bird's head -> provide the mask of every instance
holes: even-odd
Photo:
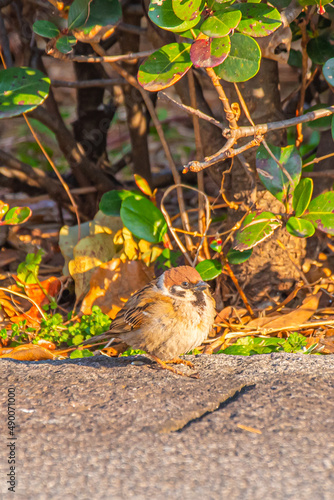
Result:
[[[203,292],[207,289],[209,285],[203,281],[197,270],[189,266],[181,266],[179,267],[170,269],[164,272],[160,277],[157,284],[158,288],[166,295],[186,301],[199,302],[203,302],[204,300]]]

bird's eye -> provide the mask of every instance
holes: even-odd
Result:
[[[183,288],[184,287],[188,287],[189,286],[189,282],[186,282],[186,281],[182,283]]]

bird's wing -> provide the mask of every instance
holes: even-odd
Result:
[[[151,283],[136,293],[129,299],[125,305],[117,314],[111,325],[110,331],[112,335],[130,331],[140,327],[145,318],[152,313],[152,310],[156,301],[155,301],[150,292],[153,288]]]
[[[94,336],[84,342],[83,344],[88,344],[107,340],[120,334],[132,331],[137,328],[139,328],[145,316],[150,315],[156,302],[153,297],[155,292],[155,279],[154,281],[145,286],[130,297],[124,306],[117,314],[111,324],[110,329],[102,334]]]

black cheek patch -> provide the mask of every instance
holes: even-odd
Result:
[[[195,300],[192,301],[192,304],[196,307],[200,308],[201,309],[205,308],[206,304],[206,303],[203,291],[197,290],[199,291],[194,291]]]
[[[185,297],[186,293],[186,292],[179,289],[173,286],[172,288],[171,286],[171,292],[174,296],[181,297]]]

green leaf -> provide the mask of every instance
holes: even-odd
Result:
[[[322,69],[323,75],[329,85],[334,86],[334,57],[328,60],[327,60]]]
[[[256,168],[262,183],[278,200],[284,203],[291,197],[293,192],[301,177],[302,161],[299,151],[295,146],[289,146],[282,148],[269,144],[269,148],[275,157],[290,175],[293,181],[292,185],[288,178],[275,161],[269,154],[263,145],[259,146],[256,156]]]
[[[202,23],[201,27],[201,31],[208,36],[214,38],[220,38],[224,37],[237,27],[241,19],[241,11],[235,11],[229,12],[225,10],[221,11],[215,12],[211,15]]]
[[[150,91],[158,91],[172,85],[182,78],[187,71],[191,68],[192,64],[190,57],[191,44],[187,43],[173,43],[164,46],[150,56],[146,60],[140,67],[138,73],[138,81],[143,88]]]
[[[187,21],[181,19],[175,15],[173,8],[172,0],[152,0],[150,4],[149,9],[148,15],[152,22],[153,22],[158,26],[163,29],[174,32],[183,32],[196,26],[200,19],[200,15],[194,19]]]
[[[37,34],[43,37],[48,38],[53,38],[59,35],[60,31],[57,26],[53,23],[49,21],[45,20],[37,20],[33,25],[33,31]]]
[[[152,202],[143,197],[138,199],[134,196],[126,197],[122,204],[120,212],[122,221],[125,226],[132,234],[149,242],[154,243],[160,242],[167,231],[167,225],[162,213]]]
[[[269,5],[263,4],[244,3],[240,4],[236,4],[230,7],[230,10],[239,10],[242,14],[242,18],[237,27],[238,31],[246,35],[257,37],[264,37],[269,35],[281,26],[281,17],[277,9]]]
[[[307,52],[309,56],[313,63],[321,65],[326,64],[327,60],[334,57],[334,47],[331,40],[328,35],[324,35],[313,38],[308,42],[307,47]]]
[[[80,27],[84,33],[84,34],[88,34],[95,26],[104,26],[115,25],[121,20],[122,16],[122,11],[121,6],[118,0],[92,0],[92,1],[89,7],[89,16],[84,26]]]
[[[204,281],[208,281],[213,279],[220,275],[222,271],[223,268],[221,262],[218,260],[212,260],[206,259],[208,260],[204,260],[197,264],[196,269],[199,273]]]
[[[2,217],[7,213],[9,209],[9,205],[0,200],[0,221]]]
[[[229,263],[229,264],[238,265],[248,260],[252,254],[253,250],[252,248],[248,250],[243,251],[239,251],[232,248],[231,247],[226,256]]]
[[[111,190],[110,192],[104,193],[99,204],[99,208],[105,215],[119,217],[120,215],[120,211],[123,200],[130,196],[134,196],[137,199],[141,199],[145,197],[140,193],[135,191],[123,190]]]
[[[85,24],[88,18],[89,12],[89,5],[92,0],[74,0],[70,7],[68,15],[68,29],[71,30],[79,27]]]
[[[236,232],[233,247],[235,250],[242,251],[248,250],[252,248],[262,241],[271,236],[275,229],[281,226],[281,222],[275,217],[275,215],[269,212],[261,212],[257,211],[250,214],[245,218],[240,229]]]
[[[325,131],[330,129],[331,125],[332,115],[328,115],[309,122],[308,121],[307,126],[313,129],[321,131]],[[313,106],[312,106],[306,110],[305,110],[304,114],[321,109],[327,109],[329,105],[323,104],[317,104]]]
[[[94,355],[92,352],[87,349],[75,349],[70,355],[70,359],[76,359],[81,358],[90,357]]]
[[[287,222],[286,227],[287,231],[292,235],[296,237],[303,238],[309,237],[313,235],[315,231],[315,229],[313,225],[310,221],[295,217],[291,216]]]
[[[38,70],[26,67],[13,67],[0,71],[0,118],[7,118],[17,116],[34,109],[45,101],[49,93],[50,81],[48,77]]]
[[[202,7],[202,0],[172,0],[172,4],[173,10],[176,16],[181,19],[185,21],[190,21],[198,17],[203,9],[204,5]]]
[[[230,52],[231,44],[229,36],[226,36],[222,38],[217,38],[199,39],[194,42],[191,47],[190,52],[190,56],[192,61],[196,67],[213,67],[217,66],[223,62],[227,57]]]
[[[231,47],[230,53],[224,62],[215,68],[215,71],[220,78],[229,82],[243,82],[249,80],[259,72],[261,57],[261,52],[258,43],[251,37],[237,33],[230,37]]]
[[[58,39],[56,43],[56,48],[61,52],[65,54],[69,53],[73,50],[73,46],[77,44],[77,40],[74,36],[70,35],[68,36],[64,36]]]
[[[302,218],[308,220],[318,229],[324,232],[329,234],[334,235],[334,192],[330,191],[322,194],[311,201],[307,209]]]
[[[31,208],[27,207],[14,207],[8,211],[5,216],[4,220],[0,221],[0,226],[5,225],[12,225],[21,224],[25,222],[29,219],[32,214]]]
[[[288,63],[291,66],[295,67],[302,68],[302,55],[301,51],[293,49],[290,49]]]
[[[292,206],[296,217],[300,217],[304,213],[308,206],[312,197],[313,189],[313,180],[310,178],[303,178],[296,187],[293,195]]]
[[[39,269],[42,258],[44,252],[41,248],[36,254],[30,253],[27,254],[24,262],[21,262],[18,266],[16,274],[18,279],[23,283],[28,284],[36,284],[38,281],[38,277]]]

